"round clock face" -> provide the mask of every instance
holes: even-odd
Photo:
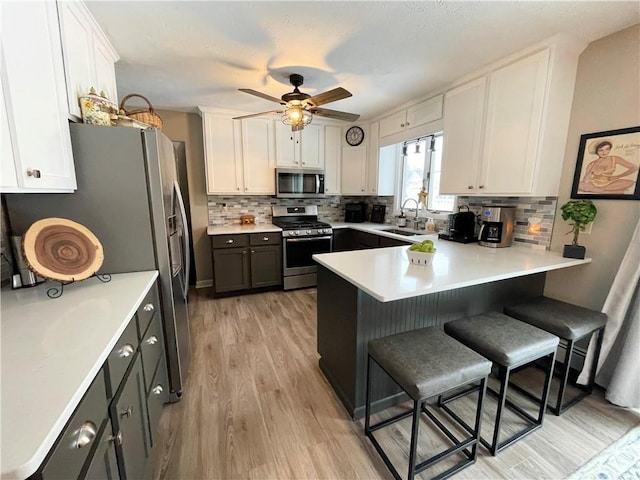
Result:
[[[347,130],[346,135],[346,140],[349,145],[354,146],[360,145],[364,139],[364,132],[362,128],[357,126],[352,126]]]

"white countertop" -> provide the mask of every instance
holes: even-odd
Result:
[[[412,265],[407,258],[405,246],[312,255],[316,261],[380,301],[385,302],[418,296],[563,268],[590,263],[590,258],[582,260],[565,258],[559,253],[518,246],[503,248],[489,248],[475,244],[462,244],[439,239],[435,236],[430,236],[437,250],[432,266]],[[404,237],[410,240],[418,237]]]
[[[2,479],[26,478],[37,470],[133,316],[159,274],[155,271],[112,275],[111,282],[103,283],[95,278],[64,286],[62,297],[53,299],[46,296],[48,288],[59,286],[58,282],[46,282],[35,287],[15,290],[2,289],[0,330],[1,336],[1,475]]]
[[[437,233],[436,231],[415,230],[404,227],[400,227],[390,224],[383,224],[368,222],[357,223],[341,222],[326,222],[331,224],[332,228],[337,229],[349,228],[355,230],[361,231],[391,238],[404,240],[408,242],[417,243],[421,242],[426,239],[434,240]],[[408,236],[385,231],[383,230],[394,229],[414,233],[417,235]]]
[[[217,225],[209,225],[207,229],[207,235],[241,234],[260,233],[271,232],[281,232],[282,229],[270,223],[266,223],[254,225],[244,225],[237,223],[239,224]]]

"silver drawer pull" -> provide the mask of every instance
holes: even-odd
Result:
[[[36,169],[28,169],[26,173],[27,173],[27,176],[35,178],[41,178],[41,174],[40,170]]]
[[[150,345],[154,345],[154,344],[158,343],[158,339],[157,336],[153,335],[146,340],[146,343]]]
[[[117,435],[108,437],[107,439],[109,442],[113,442],[118,445],[122,445],[122,432],[118,432],[118,434]]]
[[[262,240],[264,241],[268,241],[269,239],[269,237],[263,237]]]
[[[154,305],[151,303],[147,303],[143,308],[144,311],[147,312],[152,312],[154,309]]]
[[[160,395],[164,390],[162,386],[162,385],[159,384],[152,389],[152,393],[156,395]]]
[[[79,429],[75,447],[79,449],[84,447],[91,443],[91,442],[95,437],[97,433],[97,429],[96,424],[90,421],[86,421]]]
[[[234,242],[234,240],[232,239],[228,239],[230,240],[226,240],[225,243],[228,244],[233,244]]]
[[[121,411],[121,416],[124,417],[131,417],[133,410],[132,406],[128,406],[125,410]]]
[[[126,358],[130,356],[135,352],[135,348],[130,344],[125,344],[124,346],[119,349],[119,356],[122,358]]]

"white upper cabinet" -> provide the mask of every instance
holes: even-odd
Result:
[[[273,120],[261,118],[254,118],[242,120],[233,120],[234,116],[242,115],[242,113],[200,108],[203,121],[203,129],[207,193],[211,195],[225,194],[230,195],[262,194],[275,195],[275,138]]]
[[[292,132],[291,127],[280,122],[276,122],[276,144],[277,166],[281,167],[304,168],[311,168],[320,169],[324,167],[324,125],[318,123],[307,125],[302,131]]]
[[[46,193],[51,192],[72,192],[76,187],[76,183],[67,113],[66,90],[56,4],[49,2],[3,2],[1,19],[2,37],[1,73],[2,87],[2,176],[0,188],[2,192]]]
[[[369,125],[369,142],[367,172],[367,193],[370,195],[382,196],[394,194],[395,182],[395,158],[388,155],[388,150],[379,148],[379,123],[375,122]]]
[[[545,45],[530,49],[526,54],[511,57],[476,79],[447,92],[445,100],[443,158],[440,191],[445,194],[460,194],[506,196],[557,196],[566,140],[578,59],[584,45],[564,36],[556,36]]]
[[[367,195],[367,150],[366,146],[362,146],[354,147],[345,145],[342,150],[341,181],[341,193],[344,195]]]
[[[58,2],[58,13],[60,24],[67,86],[68,108],[69,114],[81,120],[81,111],[78,98],[88,93],[91,87],[95,88],[97,94],[104,92],[107,98],[113,102],[118,103],[115,73],[115,63],[120,59],[105,35],[83,2],[66,0]]]
[[[340,176],[342,144],[342,127],[326,125],[325,130],[324,162],[325,168],[325,193],[328,195],[337,195],[341,193],[340,182]]]
[[[441,118],[442,118],[443,96],[439,95],[430,99],[412,105],[407,108],[380,119],[379,124],[379,136],[383,145],[387,145],[412,139],[432,132],[424,131],[422,127]]]

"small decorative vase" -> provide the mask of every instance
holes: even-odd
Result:
[[[584,259],[586,253],[586,249],[584,246],[576,245],[564,245],[563,257],[567,258]]]

